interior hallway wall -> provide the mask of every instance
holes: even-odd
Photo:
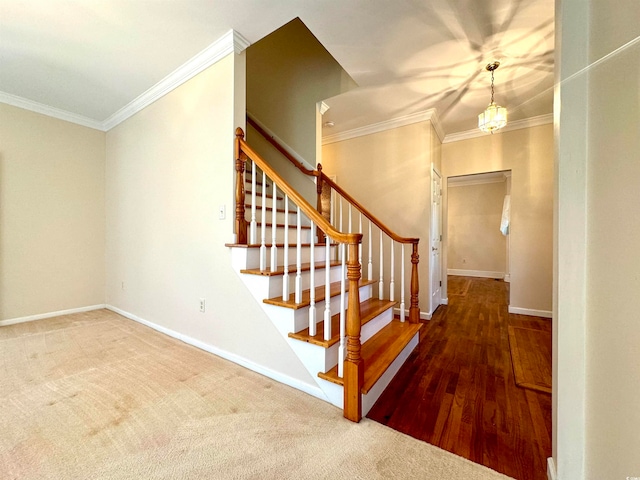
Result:
[[[244,56],[231,54],[108,132],[107,137],[106,201],[107,221],[107,303],[123,311],[272,372],[315,386],[313,380],[232,268],[230,249],[224,245],[233,240],[234,210],[234,129],[244,125]],[[218,206],[226,206],[226,219],[218,219]],[[198,311],[201,298],[206,300],[205,313]]]
[[[500,231],[504,198],[506,194],[506,184],[504,180],[499,182],[472,184],[452,184],[451,178],[448,187],[448,273],[497,278],[503,278],[506,270],[506,238]]]
[[[419,301],[421,313],[429,313],[429,271],[430,251],[429,232],[431,212],[431,160],[437,163],[439,158],[431,158],[438,153],[438,146],[431,145],[436,137],[430,122],[426,121],[329,144],[323,146],[323,171],[328,175],[336,175],[338,184],[396,233],[403,237],[419,237],[419,280],[420,290]],[[375,230],[373,236],[374,278],[378,278],[379,239]],[[387,263],[390,257],[389,246],[385,245],[385,258]],[[411,249],[406,246],[405,259],[410,259]],[[400,254],[398,249],[395,259],[399,265]],[[400,282],[398,273],[395,282],[398,290]],[[411,268],[407,267],[407,280]],[[406,285],[407,293],[409,286],[408,279]],[[409,303],[407,295],[407,308]]]
[[[105,155],[105,136],[103,132],[0,103],[0,321],[10,320],[104,304],[105,254],[104,183]]]
[[[444,177],[510,170],[512,174],[510,244],[510,273],[511,277],[510,296],[510,308],[519,313],[551,316],[552,305],[553,227],[553,185],[554,181],[553,158],[554,146],[552,124],[538,126],[442,144],[442,168]],[[443,218],[447,220],[448,193],[445,189],[444,208],[445,212]],[[444,249],[445,262],[448,262],[448,251]],[[442,283],[446,292],[446,277]]]

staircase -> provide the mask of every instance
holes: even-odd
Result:
[[[304,174],[315,177],[318,199],[315,208],[281,178],[244,140],[244,133],[239,128],[236,133],[236,243],[230,245],[234,268],[330,402],[343,410],[345,418],[357,422],[368,412],[419,341],[418,274],[417,239],[399,237],[386,227],[318,169],[310,171],[277,146]],[[409,278],[411,304],[407,320],[405,305],[405,277]],[[405,268],[405,245],[412,245],[410,274]],[[363,251],[368,257],[366,278],[362,278]],[[379,262],[373,263],[374,248]],[[399,251],[400,263],[394,260]]]

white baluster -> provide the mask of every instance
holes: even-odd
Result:
[[[373,222],[369,221],[368,232],[368,268],[367,278],[370,282],[373,278],[372,255],[372,223]]]
[[[344,374],[344,364],[346,348],[345,342],[346,332],[346,312],[345,305],[346,291],[345,280],[346,276],[345,253],[345,244],[341,244],[340,248],[342,252],[341,281],[340,315],[340,342],[338,352],[339,356],[338,363],[338,375],[341,379]]]
[[[316,317],[315,294],[315,227],[313,222],[311,222],[310,254],[310,296],[309,319],[309,335],[314,337],[317,333],[316,328]]]
[[[351,203],[349,203],[348,218],[348,225],[349,229],[348,232],[351,233],[352,233],[352,207]]]
[[[297,225],[296,258],[296,264],[297,270],[295,282],[295,303],[302,303],[302,287],[301,264],[301,251],[302,245],[301,224],[301,211],[299,205],[297,208]]]
[[[285,194],[284,205],[284,209],[285,211],[284,216],[285,220],[284,229],[284,264],[283,287],[283,301],[289,301],[290,294],[289,281],[289,204],[288,195]]]
[[[379,269],[380,273],[379,286],[379,299],[384,299],[384,284],[383,273],[384,269],[383,240],[383,234],[381,229],[380,231],[380,262]]]
[[[341,232],[343,232],[343,206],[342,197],[340,197],[339,202],[339,229],[337,229]],[[339,249],[337,250],[338,260],[342,259],[341,258],[340,256],[341,254],[341,250]]]
[[[257,242],[257,232],[256,209],[256,180],[257,170],[256,166],[255,161],[252,161],[251,183],[252,187],[251,196],[251,211],[250,234],[250,244],[255,245]]]
[[[273,188],[272,211],[272,220],[271,224],[272,236],[271,257],[270,266],[271,273],[275,271],[277,267],[277,230],[276,226],[277,220],[276,214],[277,216],[277,187],[275,182],[273,182]]]
[[[394,281],[395,273],[395,261],[394,246],[394,242],[391,238],[391,256],[390,279],[390,296],[389,294],[390,301],[395,301],[395,279]]]
[[[330,266],[331,262],[330,255],[330,239],[329,235],[325,235],[326,243],[325,266],[325,299],[324,322],[324,340],[331,340],[331,322],[330,291]]]
[[[266,269],[266,202],[266,175],[263,171],[262,180],[262,196],[261,219],[261,236],[260,259],[260,270],[262,271]]]
[[[401,322],[405,322],[405,259],[404,252],[405,248],[404,244],[401,244],[401,289],[400,312],[400,318]]]
[[[363,246],[361,241],[358,246],[359,264],[362,265],[362,262]],[[359,218],[359,228],[358,233],[362,234],[363,233],[362,214],[363,213],[360,213]]]

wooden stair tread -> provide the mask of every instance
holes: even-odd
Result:
[[[279,306],[296,310],[310,305],[310,289],[302,291],[302,299],[301,303],[295,303],[294,298],[294,293],[292,292],[288,301],[283,301],[281,296],[263,300],[264,303]],[[339,295],[341,291],[341,281],[330,283],[330,296],[333,297]],[[319,302],[325,299],[325,286],[322,285],[315,288],[315,301]],[[361,279],[359,283],[360,287],[376,283],[376,280],[363,280]]]
[[[308,225],[301,225],[301,229],[306,230],[310,230],[312,226]],[[289,223],[288,228],[293,229],[297,229],[297,224],[293,223],[295,224],[290,224]],[[275,228],[284,228],[285,224],[281,223],[277,223]],[[274,225],[270,222],[265,224],[266,227],[271,227]],[[320,246],[325,246],[322,244],[320,244]],[[316,245],[318,246],[317,242]],[[260,224],[257,225],[260,226]]]
[[[330,340],[324,340],[324,320],[317,324],[317,333],[314,337],[309,335],[309,327],[299,332],[292,332],[287,335],[292,338],[328,348],[333,345],[339,342],[340,334],[340,314],[339,312],[331,317],[332,337]],[[388,309],[396,305],[398,302],[372,298],[360,303],[361,325],[364,325]]]
[[[268,268],[264,270],[260,270],[259,268],[250,269],[246,269],[240,270],[241,273],[248,274],[264,276],[278,276],[284,274],[284,266],[278,266],[276,270],[272,271]],[[326,261],[315,262],[315,269],[326,269]],[[289,273],[295,275],[297,271],[297,264],[293,264],[288,267]],[[301,263],[301,271],[309,271],[312,263]],[[331,267],[342,265],[340,261],[334,261],[329,262]]]
[[[285,213],[285,209],[283,208],[276,208],[277,213]],[[296,214],[296,210],[294,209],[289,209],[289,213],[290,215],[294,215]],[[251,209],[251,204],[249,203],[245,203],[245,209]],[[272,211],[274,209],[270,206],[268,206],[264,208],[268,211]],[[259,210],[263,208],[262,206],[258,205],[256,205],[256,210]]]
[[[382,329],[368,341],[362,345],[361,355],[363,359],[364,367],[364,383],[361,390],[362,395],[368,393],[378,380],[384,373],[423,325],[422,323],[413,324],[408,322],[402,322],[394,320]],[[343,379],[338,376],[337,365],[329,371],[325,373],[319,372],[318,376],[323,379],[339,385],[343,385]]]
[[[262,244],[247,244],[229,243],[225,243],[225,247],[249,248],[253,249],[260,248]],[[326,248],[324,243],[319,243],[321,244],[316,243],[315,246],[317,248]],[[297,247],[297,243],[289,243],[289,248],[294,249]],[[301,247],[310,247],[311,243],[301,243]],[[277,243],[276,246],[278,248],[283,248],[285,243]],[[265,243],[266,248],[271,248],[273,244],[269,243]],[[338,245],[335,243],[331,243],[332,248]]]
[[[250,190],[246,190],[245,193],[246,196],[251,196],[253,192]],[[265,198],[273,199],[273,194],[271,193],[265,195]],[[263,196],[262,193],[260,193],[256,192],[256,198],[260,198]],[[277,195],[276,199],[279,200],[283,200],[284,198],[283,196]]]

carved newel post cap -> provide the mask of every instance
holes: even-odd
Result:
[[[235,131],[235,133],[236,137],[244,139],[244,132],[242,128],[241,127],[237,127]]]

